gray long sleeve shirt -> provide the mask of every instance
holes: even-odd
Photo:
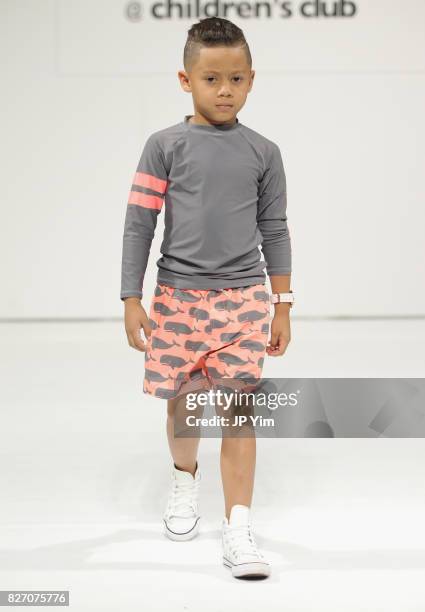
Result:
[[[185,116],[183,121],[151,134],[145,143],[133,181],[126,210],[123,239],[121,285],[121,299],[131,296],[143,297],[143,282],[159,213],[164,208],[164,235],[160,250],[162,255],[157,261],[157,282],[178,288],[215,289],[252,285],[265,282],[264,266],[269,276],[291,273],[291,244],[286,215],[286,180],[280,149],[275,143],[241,123],[213,125],[189,123],[190,114]],[[262,262],[259,245],[264,256]]]

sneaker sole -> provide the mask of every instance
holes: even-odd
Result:
[[[233,564],[224,557],[223,558],[223,564],[227,567],[231,569],[233,576],[237,578],[256,579],[262,579],[270,576],[271,572],[270,565],[260,562],[252,562],[240,564],[237,565]]]
[[[174,541],[184,541],[193,539],[197,535],[199,531],[199,523],[200,517],[198,517],[195,524],[189,531],[182,533],[174,532],[169,529],[165,521],[164,522],[164,532],[166,536],[170,539]]]

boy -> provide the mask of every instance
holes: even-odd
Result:
[[[121,299],[125,301],[125,327],[130,346],[145,353],[144,392],[167,400],[167,435],[173,462],[173,483],[164,517],[165,534],[173,540],[186,540],[196,536],[199,526],[198,497],[200,474],[197,458],[199,438],[175,437],[174,429],[177,407],[183,392],[208,387],[211,379],[223,377],[236,380],[250,376],[260,378],[265,354],[278,357],[284,353],[290,340],[289,310],[293,300],[290,289],[291,245],[286,216],[286,179],[279,147],[275,143],[239,122],[237,114],[244,105],[254,79],[250,51],[241,29],[226,19],[211,17],[194,24],[189,31],[184,51],[184,69],[177,73],[183,90],[192,94],[195,115],[185,115],[184,120],[149,136],[139,161],[127,207],[123,240]],[[270,575],[270,565],[258,550],[251,531],[250,511],[253,489],[256,450],[255,437],[230,437],[222,437],[220,464],[225,501],[225,516],[222,522],[223,563],[232,569],[233,576],[243,578],[263,578]],[[165,203],[165,228],[158,268],[157,282],[148,317],[141,303],[144,276],[158,215]],[[272,285],[272,300],[265,288],[265,265]],[[274,306],[270,343],[267,347],[271,302]],[[147,339],[145,345],[140,336],[141,327]],[[261,261],[260,244],[265,261]]]

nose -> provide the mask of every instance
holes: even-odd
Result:
[[[224,85],[222,85],[219,90],[219,94],[220,96],[224,96],[228,97],[228,96],[232,94],[230,94],[230,90],[228,86]]]

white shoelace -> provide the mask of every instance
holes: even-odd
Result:
[[[251,524],[245,524],[241,525],[226,526],[225,535],[229,540],[229,544],[231,553],[238,557],[244,555],[256,556],[263,561],[263,556],[258,550],[257,546],[251,531]]]
[[[200,481],[195,479],[191,482],[180,482],[174,481],[169,500],[169,505],[167,509],[167,516],[186,517],[192,516],[196,511],[197,504],[196,500],[199,488]]]

